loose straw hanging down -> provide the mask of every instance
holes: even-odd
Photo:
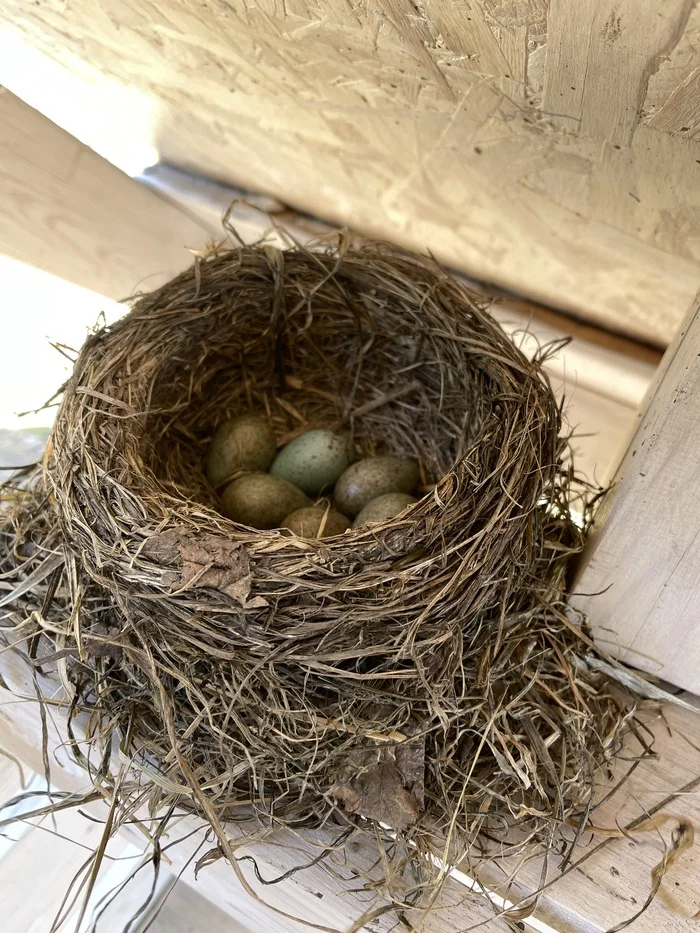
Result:
[[[133,760],[139,781],[122,780],[121,791],[194,810],[211,821],[226,853],[225,822],[252,813],[271,826],[389,827],[405,845],[406,859],[385,860],[387,874],[412,865],[419,879],[412,892],[443,874],[429,867],[516,837],[521,850],[557,839],[560,828],[585,823],[597,769],[615,753],[626,713],[606,676],[579,662],[590,643],[565,616],[567,564],[584,539],[569,510],[580,490],[566,465],[560,409],[539,362],[531,362],[514,346],[474,295],[432,261],[379,244],[356,245],[343,238],[312,253],[296,246],[282,253],[261,245],[214,251],[160,289],[135,301],[129,315],[87,339],[64,394],[43,476],[34,478],[7,519],[0,545],[0,573],[15,586],[36,573],[35,584],[14,599],[11,618],[24,639],[51,638],[76,709],[90,711],[94,744],[107,749],[112,735],[120,737],[122,760]],[[362,452],[410,455],[421,463],[424,498],[397,520],[316,542],[236,525],[220,515],[203,471],[208,441],[220,420],[251,408],[267,411],[280,440],[320,425],[349,431]],[[386,877],[383,886],[401,903],[407,888]]]

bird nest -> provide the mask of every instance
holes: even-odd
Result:
[[[116,735],[139,781],[119,780],[117,790],[150,787],[155,801],[191,808],[212,823],[220,852],[231,855],[225,824],[246,810],[270,826],[366,827],[408,852],[402,866],[417,858],[424,880],[436,874],[422,857],[426,850],[455,862],[487,840],[517,837],[520,846],[550,843],[561,827],[585,824],[597,770],[616,750],[625,711],[607,681],[581,661],[591,642],[567,612],[567,568],[584,541],[571,507],[583,489],[573,478],[560,411],[539,359],[529,360],[507,337],[477,297],[433,261],[381,245],[341,239],[314,251],[257,246],[215,250],[161,288],[136,300],[126,317],[88,337],[66,387],[43,468],[5,518],[0,570],[16,589],[11,618],[26,639],[50,636],[73,709],[90,712],[92,742],[106,749]],[[408,455],[420,463],[424,496],[396,519],[317,541],[239,525],[222,516],[204,473],[208,443],[221,420],[252,409],[266,411],[280,443],[313,426],[349,431],[359,453]],[[111,780],[102,758],[94,780]]]

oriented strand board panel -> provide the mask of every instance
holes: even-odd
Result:
[[[25,103],[0,86],[0,252],[113,299],[124,299],[140,289],[151,290],[193,262],[188,247],[202,248],[211,237],[208,230],[110,164]]]
[[[71,101],[112,100],[120,87],[135,105],[110,114],[112,129],[125,139],[148,130],[163,159],[280,198],[298,209],[421,249],[429,247],[445,261],[475,276],[660,345],[669,342],[700,282],[700,9],[693,0],[319,0],[177,0],[45,1],[34,4],[9,0],[2,38],[4,81],[12,88],[19,82],[12,63],[22,42],[62,68],[73,79]],[[26,91],[39,107],[44,90],[37,81]]]
[[[176,172],[160,167],[147,175],[147,181],[176,206],[169,204],[123,174],[10,93],[0,96],[0,117],[4,116],[5,137],[0,139],[0,250],[102,294],[122,298],[140,288],[148,290],[193,260],[185,246],[194,247],[221,236],[220,216],[239,191],[198,181],[184,185]],[[510,299],[493,304],[493,315],[529,356],[541,345],[573,336],[572,342],[548,360],[545,368],[558,395],[565,395],[568,426],[573,430],[577,469],[592,482],[603,483],[616,463],[616,454],[634,424],[636,409],[650,382],[659,354],[525,302]],[[6,416],[41,405],[65,379],[65,362],[50,346],[47,337],[77,348],[97,317],[96,296],[24,270],[21,274],[6,264],[0,277],[0,306],[15,307],[20,296],[30,315],[7,315],[0,325],[0,337],[11,361],[0,374],[0,425]],[[261,207],[275,212],[275,221],[302,242],[328,230],[321,224],[262,200]],[[232,216],[239,234],[252,243],[270,231],[270,220],[263,212],[239,205]],[[7,449],[0,435],[0,464],[18,462]],[[51,419],[46,411],[32,423],[48,427]],[[22,462],[30,460],[36,451],[30,451]],[[117,308],[108,312],[111,321]]]

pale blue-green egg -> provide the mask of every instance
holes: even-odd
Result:
[[[338,478],[346,469],[353,459],[352,445],[347,435],[339,434],[327,429],[313,429],[303,433],[288,443],[278,454],[270,468],[270,474],[284,479],[292,483],[311,496],[332,488]]]

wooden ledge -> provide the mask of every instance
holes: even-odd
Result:
[[[655,755],[634,766],[622,787],[591,815],[598,834],[584,834],[565,875],[558,877],[553,858],[546,876],[546,886],[533,915],[519,929],[541,933],[604,933],[629,920],[643,908],[659,875],[663,875],[655,899],[628,929],[633,933],[691,933],[697,926],[690,918],[700,910],[700,882],[695,827],[700,825],[700,713],[670,705],[642,710],[649,737],[653,736]],[[254,866],[267,881],[313,860],[332,839],[327,833],[307,834],[306,840],[284,832],[276,843],[267,841],[240,851],[255,858],[238,863],[242,874],[260,901],[244,892],[229,866],[221,860],[201,870],[195,883],[189,860],[212,846],[211,839],[204,844],[205,831],[194,817],[185,817],[169,830],[168,841],[195,832],[191,839],[168,850],[173,869],[219,907],[260,933],[299,933],[303,926],[270,910],[271,906],[325,929],[346,932],[367,910],[375,916],[365,927],[373,933],[396,931],[396,918],[379,892],[360,891],[362,884],[339,855],[326,866],[319,864],[297,871],[278,884],[260,884]],[[431,914],[413,910],[403,919],[423,933],[464,933],[474,927],[493,933],[514,930],[489,899],[476,895],[452,878],[446,884]],[[0,691],[0,745],[38,772],[43,773],[40,745],[41,723],[37,703]],[[49,725],[53,785],[73,793],[86,788],[84,773],[71,761],[64,748],[65,722],[62,711],[55,710]],[[503,879],[512,866],[494,864],[481,872],[480,881],[511,902],[528,895],[540,885],[541,864],[529,863],[518,872],[514,884],[505,884]],[[0,654],[0,676],[17,691],[30,687],[25,664],[14,650]],[[606,797],[638,755],[641,747],[633,737],[628,744],[628,757],[618,759],[612,779],[601,782],[600,797]],[[377,853],[368,842],[352,842],[352,858],[363,871],[370,872]],[[145,848],[144,839],[133,827],[121,830]],[[104,819],[107,807],[95,803],[92,812]],[[242,831],[231,826],[233,839]]]

